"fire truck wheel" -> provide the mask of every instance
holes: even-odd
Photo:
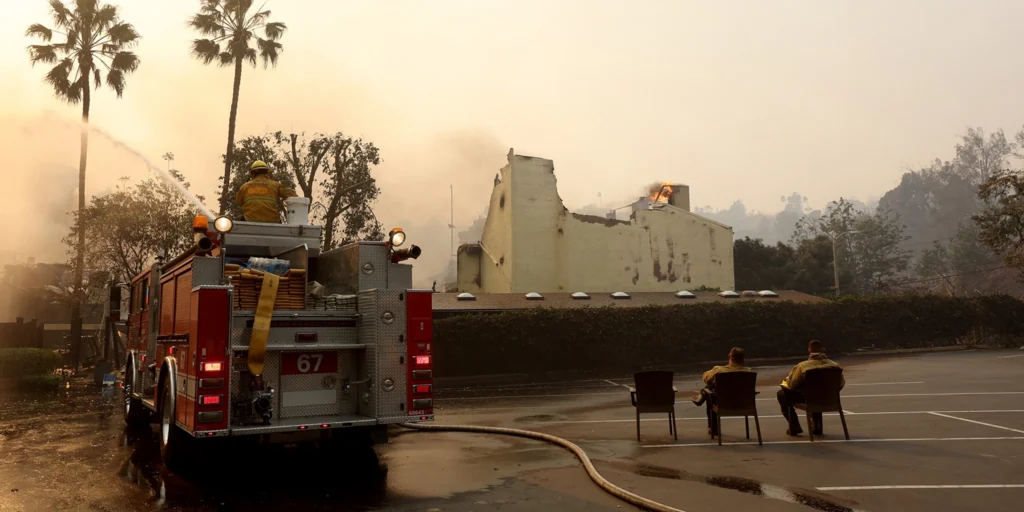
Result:
[[[149,425],[149,417],[148,412],[143,405],[140,399],[132,397],[132,393],[136,390],[136,383],[133,363],[129,360],[126,366],[123,391],[124,395],[124,417],[126,424],[130,427],[139,427]]]
[[[160,421],[159,425],[160,437],[161,459],[166,467],[173,470],[181,469],[188,456],[190,438],[175,424],[176,408],[176,393],[173,387],[165,381],[161,387],[161,394]]]

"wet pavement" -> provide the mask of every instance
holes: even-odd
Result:
[[[723,419],[726,447],[707,439],[702,409],[693,407],[682,392],[677,407],[679,439],[670,438],[666,419],[650,415],[641,424],[643,443],[637,444],[635,419],[625,387],[629,379],[567,379],[560,383],[464,386],[440,389],[436,423],[486,425],[528,429],[565,437],[586,450],[603,476],[623,488],[683,510],[835,511],[1018,510],[1024,494],[1024,359],[1021,351],[976,351],[844,360],[848,385],[842,396],[853,441],[845,441],[837,416],[826,416],[824,442],[788,437],[773,394],[790,363],[758,367],[762,398],[758,403],[764,447],[745,439],[742,419]],[[66,510],[100,511],[345,510],[469,511],[494,510],[612,511],[636,509],[598,490],[571,455],[551,445],[524,439],[488,435],[414,432],[395,429],[389,445],[340,453],[302,446],[255,450],[242,446],[223,447],[180,475],[162,467],[154,428],[128,432],[121,418],[118,393],[73,381],[71,387],[49,395],[0,394],[0,512]],[[698,388],[697,375],[680,374],[675,385],[682,391]]]

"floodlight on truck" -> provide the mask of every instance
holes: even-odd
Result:
[[[214,223],[214,227],[218,233],[226,233],[230,232],[233,226],[233,221],[229,218],[225,216],[221,216],[216,219]]]
[[[389,232],[388,239],[392,247],[398,247],[405,243],[406,235],[402,228],[394,228]]]

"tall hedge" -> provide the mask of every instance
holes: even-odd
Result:
[[[12,379],[33,376],[52,374],[60,363],[60,357],[51,350],[28,348],[13,348],[9,349],[0,349],[0,379]]]
[[[810,303],[767,300],[705,303],[662,307],[553,309],[536,309],[490,314],[469,314],[436,320],[434,330],[437,374],[441,377],[565,371],[593,371],[624,374],[647,368],[669,367],[695,362],[723,359],[731,346],[744,347],[751,358],[798,356],[806,353],[806,342],[811,339],[820,339],[831,353],[851,352],[870,345],[880,349],[936,347],[978,342],[1009,343],[1024,339],[1024,302],[1009,296],[966,298],[931,296],[889,296]]]

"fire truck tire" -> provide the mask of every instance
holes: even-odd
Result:
[[[190,437],[175,424],[176,410],[176,390],[171,383],[171,379],[162,379],[159,422],[160,445],[161,459],[165,466],[172,470],[182,469],[189,456],[189,451],[192,446]],[[169,373],[165,367],[163,374]]]
[[[133,397],[132,393],[136,391],[136,375],[133,362],[129,359],[126,365],[123,390],[124,398],[124,417],[126,424],[130,427],[139,427],[149,425],[149,412],[143,405],[140,399]]]
[[[634,505],[642,509],[657,512],[683,512],[683,511],[638,495],[617,486],[606,479],[599,473],[585,452],[577,445],[565,439],[539,432],[507,428],[464,425],[428,425],[412,423],[404,423],[397,426],[414,430],[430,432],[457,432],[508,435],[547,442],[561,447],[572,453],[579,459],[588,475],[595,484],[608,493],[626,502]]]

